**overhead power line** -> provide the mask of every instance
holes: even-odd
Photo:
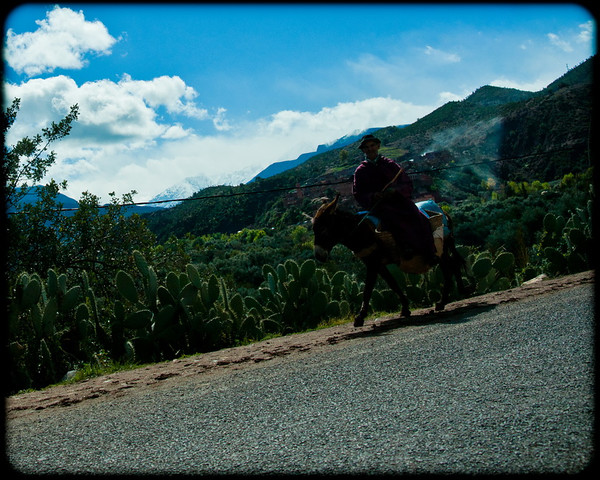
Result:
[[[343,180],[316,183],[304,185],[298,185],[287,187],[280,187],[268,189],[251,191],[222,193],[176,199],[126,203],[117,205],[121,207],[140,206],[166,203],[177,202],[195,201],[242,196],[256,195],[290,191],[300,189],[305,189],[331,186],[349,183],[353,181],[353,176]],[[468,164],[458,164],[416,171],[407,171],[408,175],[419,175],[459,168],[489,164],[504,161],[511,161],[520,160],[527,158],[575,150],[576,146],[562,149],[552,150],[543,152],[511,157],[467,163]],[[75,211],[79,209],[77,206],[73,208],[65,208],[55,210],[62,212]],[[103,205],[98,208],[107,208],[111,205]],[[20,212],[8,212],[11,214],[22,213]]]

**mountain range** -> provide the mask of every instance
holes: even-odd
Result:
[[[293,168],[303,163],[318,154],[343,147],[355,142],[364,135],[379,130],[380,127],[375,127],[362,131],[358,131],[344,136],[328,144],[318,145],[315,151],[302,154],[295,159],[276,162],[268,166],[257,174],[252,170],[243,170],[220,177],[216,178],[203,175],[188,177],[181,182],[168,188],[157,195],[150,200],[152,202],[165,202],[156,205],[165,208],[169,208],[180,203],[178,200],[184,199],[190,197],[195,193],[205,188],[216,185],[237,185],[241,183],[249,183],[259,179],[265,179]],[[170,203],[166,200],[172,200]]]
[[[39,188],[43,188],[43,186],[33,186],[25,193],[18,203],[20,206],[28,204],[32,204],[37,202],[39,198],[38,191]],[[78,207],[78,202],[72,198],[60,193],[58,193],[56,197],[56,202],[62,205],[62,208],[67,209],[72,209]],[[7,213],[13,213],[17,210],[13,207],[7,208]],[[65,212],[66,215],[70,215],[74,212]],[[22,191],[20,188],[18,191]]]
[[[57,204],[61,205],[61,209],[65,209],[62,213],[66,216],[70,216],[74,215],[75,211],[79,206],[78,201],[68,196],[61,193],[58,193],[55,200]],[[135,214],[139,214],[139,215],[151,213],[162,209],[158,207],[138,205],[134,205],[124,208],[123,212],[126,217]],[[37,202],[39,198],[38,189],[45,187],[42,185],[37,185],[29,188],[28,192],[19,200],[18,205],[21,206]],[[13,207],[9,207],[6,212],[10,214],[17,210]]]
[[[209,177],[204,175],[200,175],[188,177],[181,182],[166,189],[151,199],[150,202],[165,202],[154,205],[157,207],[169,208],[180,203],[179,200],[184,199],[205,188],[215,185],[236,185],[245,182],[254,175],[256,171],[253,167],[248,169],[225,174],[219,177]]]
[[[364,135],[377,131],[381,127],[374,127],[363,131],[358,131],[344,136],[328,144],[318,145],[315,151],[302,154],[293,160],[282,161],[273,163],[257,174],[253,168],[226,174],[220,177],[210,177],[203,175],[188,177],[181,182],[166,189],[152,198],[149,202],[161,202],[151,205],[136,205],[129,207],[125,210],[125,215],[150,213],[165,208],[169,208],[181,203],[182,199],[186,199],[198,192],[213,185],[237,185],[241,183],[249,183],[259,179],[267,178],[298,166],[318,154],[343,147],[355,142]],[[57,196],[57,202],[62,204],[64,209],[73,209],[78,207],[78,201],[68,196],[60,193]],[[20,204],[33,203],[38,199],[36,188],[32,188],[20,202]],[[72,215],[73,211],[64,211],[65,215]]]
[[[365,135],[372,133],[380,129],[382,127],[374,127],[366,130],[356,132],[352,134],[348,134],[341,138],[327,145],[319,145],[316,151],[302,154],[297,159],[292,160],[276,162],[270,165],[249,181],[268,178],[293,168],[300,165],[311,158],[319,154],[332,150],[338,149],[354,143]]]

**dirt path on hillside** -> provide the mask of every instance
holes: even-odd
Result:
[[[393,315],[367,320],[364,327],[354,328],[351,323],[311,332],[291,335],[263,341],[250,345],[225,349],[186,358],[169,361],[89,379],[73,384],[56,386],[7,398],[5,403],[7,419],[23,416],[41,410],[65,407],[93,399],[109,399],[176,382],[182,382],[192,376],[221,374],[233,369],[244,368],[279,357],[322,348],[354,338],[371,334],[374,330],[383,330],[403,326],[436,321],[462,313],[560,290],[587,283],[594,283],[594,270],[554,279],[538,278],[517,288],[470,298],[449,304],[443,312],[434,312],[432,308],[415,310],[409,318],[403,318]]]

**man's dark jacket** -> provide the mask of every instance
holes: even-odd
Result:
[[[390,231],[402,248],[408,248],[414,252],[429,256],[435,253],[433,238],[429,221],[419,210],[411,199],[413,185],[409,176],[399,165],[389,158],[379,155],[376,162],[365,160],[357,168],[354,174],[353,194],[360,206],[382,221],[382,229]],[[394,178],[400,172],[399,176],[387,189],[383,199],[378,202],[377,197]]]

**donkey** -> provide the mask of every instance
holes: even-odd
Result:
[[[410,273],[425,273],[432,267],[419,254],[409,260],[402,258],[401,253],[396,249],[389,233],[378,232],[373,222],[364,218],[363,214],[356,214],[338,209],[339,194],[334,200],[321,206],[312,220],[314,236],[314,252],[316,259],[322,262],[326,261],[332,248],[338,244],[342,244],[352,251],[366,266],[366,278],[361,308],[354,320],[354,327],[363,327],[371,297],[378,275],[384,279],[392,290],[400,297],[402,307],[401,316],[410,316],[409,302],[407,298],[386,266],[394,263],[403,271]],[[444,214],[449,228],[443,239],[443,247],[439,261],[444,281],[441,301],[436,304],[436,311],[443,310],[448,302],[452,278],[455,278],[459,292],[465,295],[469,293],[462,280],[461,269],[464,265],[464,261],[456,249],[452,229],[451,217]]]

